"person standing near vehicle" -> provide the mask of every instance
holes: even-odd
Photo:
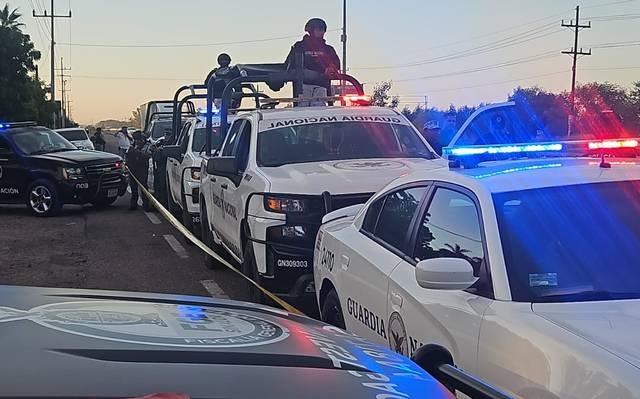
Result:
[[[145,188],[147,188],[149,161],[151,154],[151,144],[146,141],[144,136],[140,130],[133,133],[133,145],[130,146],[126,154],[126,162],[131,175],[129,179],[129,183],[131,191],[131,198],[129,210],[136,210],[138,206],[139,188],[136,179]],[[146,195],[142,196],[143,208],[146,212],[150,209],[149,204],[149,200]]]
[[[106,142],[102,133],[102,129],[101,127],[97,127],[95,132],[91,139],[93,143],[96,150],[100,151],[104,151],[106,143]]]
[[[123,159],[126,158],[126,154],[130,147],[133,140],[133,138],[129,135],[127,127],[123,126],[120,131],[117,132],[115,136],[118,140],[118,153]]]
[[[338,72],[340,67],[340,60],[334,48],[326,43],[324,36],[327,30],[327,26],[325,21],[319,18],[312,18],[306,23],[305,28],[306,34],[301,41],[296,42],[292,47],[285,61],[285,64],[288,70],[292,69],[301,68],[314,71],[326,75]],[[326,97],[331,95],[331,82],[329,78],[323,78],[319,80],[309,81],[303,81],[303,97]],[[309,103],[299,103],[298,106],[320,105],[324,105],[324,102],[313,102]],[[300,58],[301,53],[303,65],[298,65]]]

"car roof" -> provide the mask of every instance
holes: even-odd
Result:
[[[607,158],[606,161],[611,164],[611,168],[600,168],[600,159],[587,157],[579,158],[562,157],[558,158],[524,159],[484,162],[472,169],[450,168],[443,168],[432,171],[417,171],[399,179],[395,182],[395,186],[420,180],[449,182],[471,188],[483,188],[493,193],[559,186],[617,181],[640,180],[640,159],[632,158]]]
[[[77,130],[81,130],[86,132],[86,129],[82,127],[75,127],[73,128],[64,128],[54,129],[54,131],[59,132],[73,131]]]
[[[50,131],[52,130],[48,128],[43,126],[23,126],[19,127],[11,127],[7,129],[0,130],[0,137],[7,135],[11,133],[18,133],[32,131],[40,131],[44,130],[46,131]]]
[[[315,116],[316,117],[331,115],[341,116],[352,115],[356,116],[361,115],[396,116],[401,115],[395,110],[387,107],[365,106],[346,107],[342,106],[315,106],[313,107],[301,107],[281,108],[265,110],[258,110],[263,120],[286,119]]]

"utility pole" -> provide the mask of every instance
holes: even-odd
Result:
[[[347,0],[343,0],[343,23],[341,39],[342,45],[342,57],[342,70],[343,74],[347,74]]]
[[[574,44],[570,51],[562,51],[563,54],[572,55],[573,59],[572,70],[572,81],[570,98],[571,112],[568,122],[568,136],[571,136],[574,123],[576,119],[575,88],[576,84],[576,78],[577,60],[578,56],[587,55],[591,55],[591,48],[586,53],[581,47],[578,51],[578,39],[580,30],[584,28],[591,28],[591,22],[589,21],[587,25],[580,25],[579,14],[580,7],[576,5],[576,14],[575,25],[573,20],[566,24],[563,19],[561,26],[575,29],[574,30]]]
[[[50,16],[45,9],[43,14],[37,15],[35,11],[36,10],[32,10],[32,14],[34,18],[50,18],[51,28],[51,55],[50,53],[51,61],[51,85],[50,89],[51,97],[51,102],[54,108],[53,123],[53,128],[56,128],[56,120],[57,116],[56,107],[55,94],[56,96],[55,85],[55,41],[54,32],[55,18],[72,18],[71,10],[70,9],[68,15],[55,15],[54,0],[51,0],[51,9]]]
[[[64,68],[63,57],[61,57],[61,68],[57,71],[60,71],[61,89],[62,94],[61,103],[61,127],[64,128],[66,127],[66,119],[68,112],[67,105],[65,99],[67,98],[66,93],[66,86],[67,80],[64,79],[71,76],[64,74],[68,71],[71,71],[71,68]]]

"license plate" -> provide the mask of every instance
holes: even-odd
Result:
[[[107,190],[107,197],[116,197],[118,194],[118,189],[111,189]]]

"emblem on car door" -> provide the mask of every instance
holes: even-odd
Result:
[[[389,319],[388,328],[389,333],[388,336],[390,348],[396,352],[401,354],[405,356],[409,356],[408,345],[408,339],[404,323],[400,314],[396,312],[391,314]]]

